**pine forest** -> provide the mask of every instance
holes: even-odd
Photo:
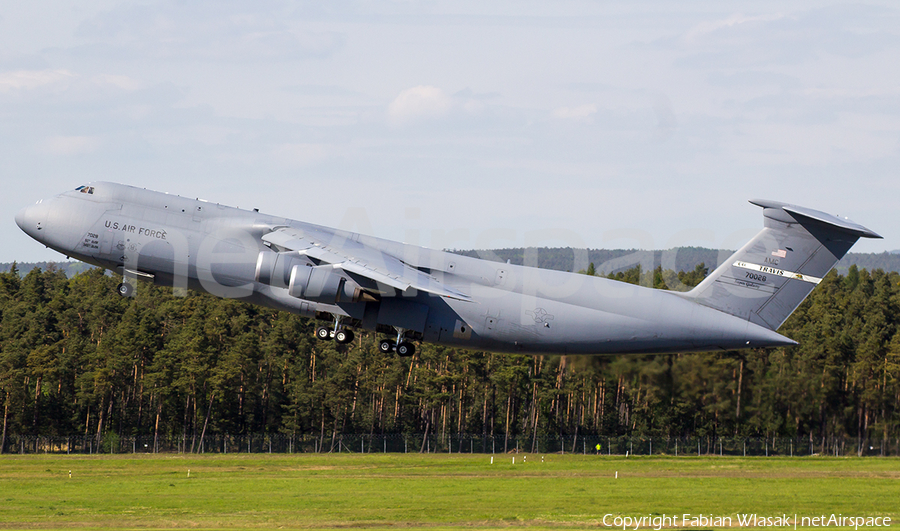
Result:
[[[422,344],[412,359],[378,354],[373,333],[360,332],[349,346],[313,338],[314,322],[286,313],[192,292],[178,298],[168,289],[141,282],[135,298],[122,298],[114,291],[119,280],[95,269],[70,277],[50,266],[20,275],[16,269],[0,274],[0,391],[3,452],[14,435],[88,437],[99,442],[113,437],[179,438],[186,441],[184,451],[196,451],[206,434],[283,434],[331,440],[342,434],[417,434],[493,436],[494,440],[525,435],[680,437],[855,437],[863,440],[900,438],[900,274],[850,268],[845,276],[832,271],[779,331],[799,342],[797,347],[712,353],[626,356],[537,356],[494,354]],[[610,277],[658,288],[695,286],[708,271],[702,264],[690,272],[631,269]]]

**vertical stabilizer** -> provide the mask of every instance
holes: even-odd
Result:
[[[750,202],[763,208],[764,228],[756,237],[735,253],[687,295],[700,304],[743,318],[772,330],[777,329],[860,237],[877,238],[881,236],[849,220],[810,209],[773,201],[753,200]]]

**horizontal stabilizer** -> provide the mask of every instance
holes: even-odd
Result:
[[[812,209],[791,205],[779,202],[762,200],[751,200],[750,203],[768,209],[773,209],[771,213],[764,213],[768,216],[776,216],[779,208],[789,215],[794,220],[802,223],[804,221],[810,224],[818,223],[829,226],[834,229],[844,231],[861,237],[874,238],[882,238],[880,235],[846,218],[843,218]]]

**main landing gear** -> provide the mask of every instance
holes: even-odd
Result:
[[[388,354],[395,351],[400,357],[410,357],[414,355],[415,351],[415,345],[411,342],[406,340],[405,335],[405,330],[397,328],[398,333],[396,341],[387,338],[383,339],[379,342],[379,351],[384,354]]]
[[[316,338],[320,340],[334,340],[340,344],[345,344],[351,342],[354,338],[354,333],[350,330],[343,327],[340,316],[335,316],[335,322],[333,328],[329,329],[328,327],[322,326],[316,328],[315,333]]]
[[[386,338],[381,340],[378,345],[379,351],[384,354],[389,354],[395,352],[398,356],[405,357],[410,357],[414,355],[416,350],[415,345],[410,338],[407,337],[405,329],[400,328],[396,328],[397,332],[396,340]],[[342,316],[334,316],[334,322],[333,327],[320,326],[315,329],[315,335],[318,340],[333,340],[340,344],[345,344],[351,342],[354,338],[354,334],[352,330],[345,328],[342,322]]]

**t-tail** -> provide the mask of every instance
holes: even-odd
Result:
[[[686,294],[700,304],[740,317],[772,330],[777,330],[788,317],[860,237],[881,238],[878,234],[847,219],[810,209],[773,201],[752,200],[751,203],[763,208],[764,228],[748,243],[717,268],[701,283]]]

